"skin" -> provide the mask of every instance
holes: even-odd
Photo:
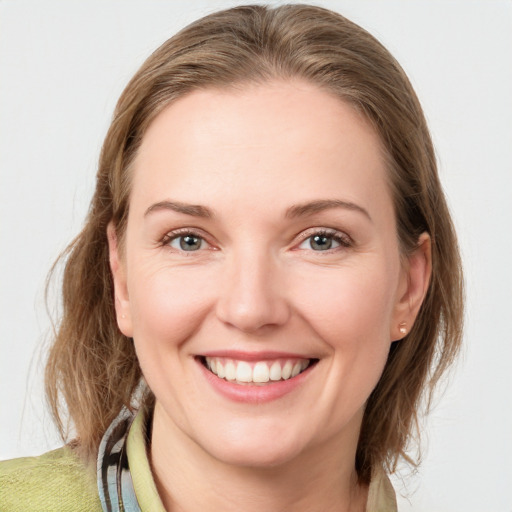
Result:
[[[427,289],[430,272],[430,245],[428,235],[421,236],[416,252],[401,259],[380,139],[367,122],[349,105],[313,86],[297,80],[273,82],[226,90],[206,89],[185,95],[161,113],[148,129],[135,162],[124,251],[119,250],[113,225],[109,226],[110,259],[114,278],[119,329],[127,336],[133,337],[141,368],[157,400],[151,442],[151,462],[162,501],[168,510],[198,511],[203,510],[365,510],[367,489],[357,484],[354,460],[365,402],[380,378],[391,343],[405,336],[398,331],[401,321],[411,328]],[[219,394],[206,380],[196,357],[212,350],[284,351],[319,360],[297,387],[279,399],[261,403],[235,402]],[[211,211],[209,218],[154,205],[167,201],[204,206]],[[346,204],[302,211],[302,215],[287,215],[292,207],[322,200],[337,200]],[[179,236],[191,232],[202,239],[197,251],[182,251]],[[323,251],[311,244],[312,236],[323,230],[333,247]]]

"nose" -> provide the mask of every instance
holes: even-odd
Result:
[[[267,254],[246,254],[251,251],[244,251],[244,254],[233,255],[227,260],[216,309],[217,316],[222,322],[247,333],[260,334],[267,332],[269,328],[277,327],[286,323],[290,316],[290,307],[286,297],[285,281],[283,271],[278,262],[274,260]]]

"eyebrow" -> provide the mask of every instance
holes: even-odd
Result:
[[[213,214],[211,210],[204,206],[185,203],[174,201],[161,201],[150,206],[145,212],[144,216],[157,211],[166,210],[171,210],[180,213],[192,216],[204,218],[212,218]]]
[[[294,205],[287,209],[285,216],[288,218],[293,218],[307,216],[330,209],[337,208],[341,208],[362,213],[366,217],[372,222],[373,222],[371,217],[367,210],[360,206],[352,202],[335,199],[322,199],[296,205]]]
[[[295,205],[288,208],[285,214],[285,218],[293,218],[302,217],[315,214],[330,209],[337,208],[341,208],[359,212],[372,221],[371,217],[367,210],[360,206],[352,202],[335,199],[323,199]],[[150,206],[146,211],[144,217],[156,211],[169,210],[188,215],[203,218],[213,218],[214,214],[210,209],[204,206],[191,204],[175,201],[161,201]]]

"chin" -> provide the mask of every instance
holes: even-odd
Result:
[[[243,429],[239,424],[230,428],[224,428],[222,433],[212,439],[210,432],[209,439],[201,445],[211,456],[224,463],[241,467],[254,468],[272,468],[286,464],[297,458],[306,448],[304,441],[297,439],[289,432],[283,432],[277,428],[270,430],[262,428],[255,432],[250,429]]]
[[[283,447],[246,447],[248,446],[241,447],[238,446],[234,447],[225,447],[215,450],[216,453],[211,453],[211,455],[221,462],[234,466],[257,469],[262,469],[273,468],[285,465],[295,459],[300,452],[296,450],[288,450]]]

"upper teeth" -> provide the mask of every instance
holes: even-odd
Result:
[[[287,380],[296,376],[309,366],[310,360],[306,359],[300,359],[294,360],[286,359],[270,361],[266,361],[248,362],[216,357],[205,357],[206,365],[217,376],[226,380],[235,381],[242,383],[265,383],[271,381]]]

